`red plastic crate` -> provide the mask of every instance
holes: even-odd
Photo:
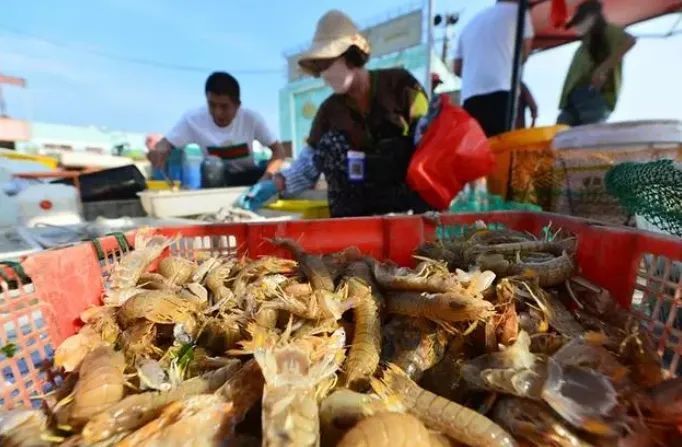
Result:
[[[682,352],[682,312],[677,316],[682,303],[682,239],[629,229],[609,227],[570,217],[544,213],[514,212],[442,215],[436,219],[426,216],[296,221],[255,224],[234,224],[158,229],[159,233],[171,236],[180,233],[184,237],[169,249],[172,254],[187,255],[200,251],[223,254],[246,253],[253,257],[266,254],[289,255],[267,241],[275,237],[288,237],[298,240],[304,248],[312,252],[325,253],[353,246],[380,259],[390,259],[403,265],[413,265],[412,251],[424,241],[434,239],[439,231],[455,232],[479,220],[537,234],[550,223],[553,229],[563,228],[578,236],[577,260],[584,277],[610,290],[620,304],[633,310],[657,339],[659,352],[672,372],[679,372]],[[20,347],[12,359],[0,354],[0,369],[4,378],[0,384],[0,408],[11,408],[22,403],[30,406],[32,397],[47,391],[40,363],[52,355],[54,347],[77,330],[79,313],[91,304],[99,304],[103,290],[103,279],[121,250],[119,242],[113,236],[99,240],[105,257],[99,260],[93,243],[84,243],[31,255],[21,263],[32,282],[8,290],[6,282],[0,280],[0,344],[12,341]]]

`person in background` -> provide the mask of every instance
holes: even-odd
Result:
[[[522,129],[526,128],[526,109],[530,110],[531,120],[531,127],[535,127],[536,122],[538,115],[538,106],[531,92],[525,83],[521,82],[521,90],[518,103],[518,109],[516,119],[515,129]]]
[[[560,112],[558,123],[573,126],[602,122],[606,121],[615,108],[622,81],[622,62],[625,55],[636,43],[636,39],[621,28],[607,22],[603,14],[601,2],[595,0],[588,0],[579,5],[572,19],[567,23],[566,28],[575,30],[582,37],[582,41],[573,58],[565,80],[560,100]]]
[[[237,203],[248,209],[255,209],[263,203],[263,198],[274,190],[288,192],[313,187],[320,174],[324,174],[328,187],[328,200],[331,217],[361,216],[412,211],[418,213],[428,211],[429,207],[418,194],[406,185],[406,175],[409,162],[415,149],[414,133],[418,120],[427,113],[428,100],[423,88],[406,69],[366,70],[365,65],[370,55],[369,43],[349,18],[340,11],[330,11],[319,20],[312,46],[299,60],[300,67],[306,72],[322,79],[334,91],[321,105],[314,119],[308,139],[308,146],[281,175],[255,186]]]
[[[435,93],[435,89],[443,83],[442,79],[441,79],[439,74],[435,73],[431,73],[431,91],[433,95]]]
[[[495,4],[477,15],[462,29],[456,50],[454,69],[455,74],[462,78],[461,97],[464,109],[478,121],[487,136],[491,137],[507,131],[507,108],[511,93],[511,78],[518,7],[517,0],[498,0]],[[522,54],[524,63],[531,51],[534,32],[529,13],[525,18],[523,50]]]
[[[268,179],[281,168],[284,157],[284,149],[269,130],[263,118],[257,113],[241,105],[240,88],[238,81],[226,72],[215,72],[208,77],[205,84],[206,105],[185,113],[178,123],[156,144],[148,156],[154,167],[163,169],[166,160],[173,147],[182,148],[192,143],[199,145],[206,155],[217,156],[223,160],[225,176],[225,186],[250,186],[263,179]],[[272,157],[266,168],[257,168],[253,156],[253,144],[254,140],[271,149]]]

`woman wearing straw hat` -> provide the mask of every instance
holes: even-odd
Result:
[[[328,185],[328,198],[331,215],[335,217],[361,216],[412,211],[419,214],[430,208],[405,182],[407,168],[414,150],[414,132],[419,118],[427,114],[428,100],[422,85],[405,69],[367,70],[365,66],[370,54],[369,43],[349,18],[341,12],[333,10],[328,12],[319,20],[311,48],[300,57],[299,65],[307,73],[323,79],[334,92],[321,105],[313,121],[306,150],[311,156],[294,160],[292,167],[273,178],[276,191],[291,194],[314,185],[320,174],[324,174]],[[245,199],[260,202],[258,184]]]

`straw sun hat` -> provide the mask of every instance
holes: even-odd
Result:
[[[370,47],[368,41],[359,31],[357,27],[348,16],[337,10],[331,10],[321,17],[318,22],[311,47],[299,57],[298,63],[302,70],[310,74],[315,74],[315,69],[311,62],[318,60],[337,58],[347,51],[351,46],[355,45],[366,54],[370,54]]]

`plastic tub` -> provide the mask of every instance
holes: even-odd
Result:
[[[311,219],[330,218],[328,203],[326,200],[310,200],[290,199],[288,200],[278,200],[266,206],[267,209],[280,212],[289,213],[293,213],[299,215],[304,219]]]
[[[168,181],[164,180],[147,180],[146,184],[147,190],[151,190],[155,191],[162,190],[171,190],[171,185],[169,185]],[[179,188],[183,185],[180,181],[173,181],[173,186]]]
[[[146,215],[139,198],[134,199],[106,201],[88,202],[83,203],[83,212],[84,216],[87,221],[92,221],[98,218],[106,218],[115,219],[125,217],[145,217]]]
[[[231,207],[240,195],[248,191],[248,187],[231,187],[229,188],[218,188],[198,190],[164,191],[143,191],[138,193],[145,211],[151,217],[163,218],[168,217],[182,217],[214,213],[225,207]]]
[[[544,213],[504,212],[500,213],[442,215],[437,218],[424,216],[388,217],[195,226],[160,229],[160,233],[170,236],[181,234],[182,238],[169,248],[172,254],[187,256],[199,251],[220,255],[234,254],[255,257],[266,255],[288,256],[286,251],[273,246],[269,241],[277,237],[287,237],[297,240],[304,249],[316,253],[329,253],[353,246],[374,257],[391,260],[402,265],[414,265],[413,252],[417,246],[441,233],[458,233],[478,220],[520,231],[539,233],[550,224],[554,228],[563,228],[576,234],[578,243],[576,258],[583,276],[610,291],[621,306],[630,308],[643,323],[642,327],[652,332],[663,355],[670,359],[669,369],[677,368],[680,360],[682,329],[678,320],[659,321],[656,314],[664,302],[672,302],[682,291],[682,284],[673,280],[670,265],[682,265],[682,240],[630,229],[602,226],[580,219]],[[14,272],[19,284],[18,289],[3,293],[0,303],[0,339],[15,343],[19,348],[13,358],[0,357],[0,368],[5,374],[5,386],[0,388],[0,408],[11,408],[21,403],[31,406],[31,396],[44,393],[45,373],[38,368],[42,359],[50,357],[55,347],[78,329],[78,315],[91,304],[99,304],[103,290],[103,275],[110,270],[114,255],[120,252],[119,242],[113,236],[98,240],[104,256],[98,257],[91,243],[85,243],[29,256],[21,265],[28,278]],[[662,269],[647,268],[652,262],[662,265]],[[128,243],[133,244],[133,234],[128,234]]]
[[[555,183],[550,211],[603,221],[614,224],[625,224],[629,219],[629,213],[620,204],[617,199],[608,193],[605,186],[605,175],[611,167],[624,162],[647,162],[663,159],[672,159],[682,163],[682,121],[633,121],[628,122],[591,125],[575,127],[556,136],[552,144],[555,154],[553,179]]]
[[[488,191],[493,194],[501,196],[507,200],[537,204],[548,210],[551,203],[551,198],[553,155],[551,144],[554,137],[559,133],[565,130],[568,126],[558,125],[553,126],[516,130],[499,135],[489,140],[490,146],[495,156],[496,164],[494,171],[487,179]]]

